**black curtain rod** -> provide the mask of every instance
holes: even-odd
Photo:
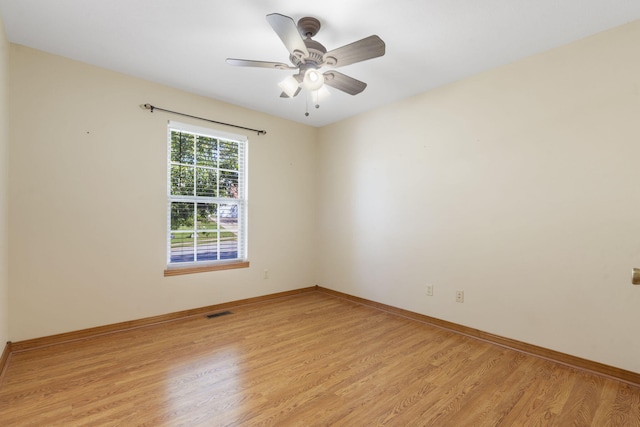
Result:
[[[144,104],[144,107],[152,113],[156,110],[162,111],[183,116],[213,123],[232,127],[246,130],[250,131],[255,132],[259,135],[266,135],[267,132],[264,130],[259,130],[245,127],[231,124],[217,121],[209,119],[199,117],[187,114],[156,107],[150,104]]]

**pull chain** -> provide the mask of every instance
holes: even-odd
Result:
[[[305,107],[306,109],[305,116],[309,116],[308,108],[309,102],[309,98],[308,93],[309,92],[305,91]]]

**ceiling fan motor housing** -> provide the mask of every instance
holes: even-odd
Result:
[[[303,64],[313,63],[316,67],[320,67],[325,63],[323,58],[327,51],[325,47],[320,43],[307,37],[304,41],[305,44],[309,53],[309,56],[303,57],[298,57],[294,55],[290,55],[290,59],[293,64],[297,67],[299,67]]]
[[[290,57],[291,62],[297,67],[307,64],[307,68],[319,68],[326,63],[324,57],[327,51],[325,47],[320,42],[310,39],[317,34],[321,27],[321,23],[318,19],[311,17],[303,17],[297,22],[297,27],[304,40],[303,40],[309,54],[308,56],[297,56],[293,53]]]

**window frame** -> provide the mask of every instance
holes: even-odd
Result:
[[[167,219],[165,240],[166,244],[166,268],[164,272],[165,276],[249,267],[247,242],[248,242],[247,224],[248,214],[247,191],[248,136],[224,132],[213,128],[203,127],[169,120],[167,127],[167,179],[167,199],[166,206]],[[197,190],[197,182],[196,178],[197,170],[202,170],[203,166],[198,166],[197,155],[197,144],[194,137],[193,165],[183,164],[188,167],[193,167],[193,180],[194,190],[191,195],[172,195],[172,166],[177,165],[172,160],[172,135],[174,131],[182,132],[198,136],[202,136],[220,141],[230,141],[238,144],[238,161],[237,198],[227,197],[220,197],[220,193],[216,191],[216,196],[199,196],[195,194]],[[229,259],[203,260],[197,260],[198,248],[197,239],[200,232],[197,211],[199,204],[215,204],[218,215],[218,221],[221,217],[221,205],[237,205],[237,257]],[[172,203],[194,203],[193,246],[193,261],[172,261],[172,235],[178,230],[172,230],[171,218],[172,214]],[[218,171],[216,177],[220,176],[219,172],[224,171],[220,166],[219,157],[217,157],[218,164],[214,167],[209,166],[203,168]],[[220,258],[221,250],[220,243],[222,237],[218,234],[216,256]],[[216,179],[216,190],[219,190],[219,183]],[[221,233],[219,227],[216,233]],[[219,221],[215,224],[220,227]]]

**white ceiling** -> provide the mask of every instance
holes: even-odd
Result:
[[[314,2],[287,0],[0,0],[0,12],[10,41],[59,55],[314,126],[322,126],[516,60],[640,18],[640,0],[326,0]],[[317,110],[311,107],[309,117],[305,117],[305,93],[293,99],[282,99],[277,83],[293,72],[260,68],[231,67],[224,60],[229,57],[289,63],[287,50],[264,17],[273,11],[289,16],[296,21],[303,16],[314,16],[322,22],[322,28],[314,38],[331,50],[376,33],[386,42],[386,56],[340,68],[341,72],[369,84],[362,94],[351,96],[330,88],[331,95]]]

